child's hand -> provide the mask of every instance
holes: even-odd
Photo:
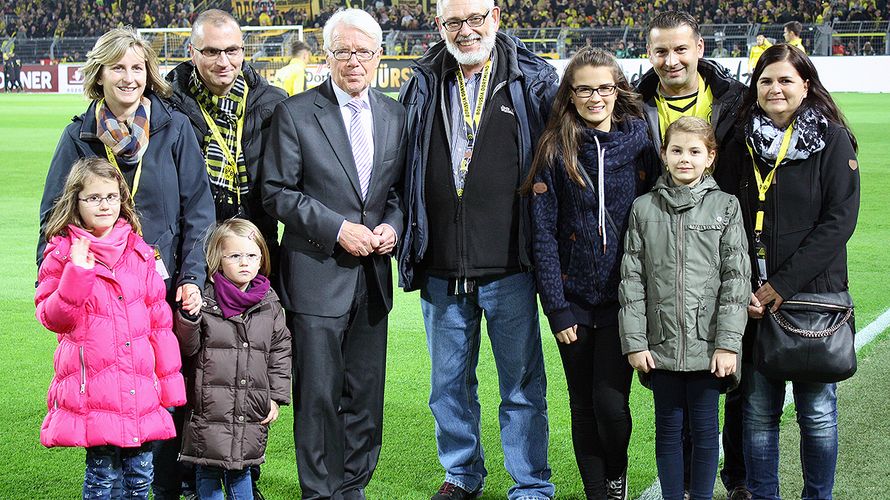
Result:
[[[89,250],[90,244],[88,239],[81,237],[73,242],[70,251],[70,257],[73,264],[85,269],[92,269],[94,266],[95,258],[93,253]]]
[[[181,301],[183,310],[192,315],[198,314],[203,303],[201,292],[197,285],[187,283],[182,285],[177,289],[175,299],[177,302]]]
[[[649,350],[646,350],[628,354],[627,356],[629,364],[636,370],[647,373],[654,369],[655,369],[655,364],[653,359]]]
[[[736,372],[737,357],[737,353],[723,349],[716,349],[710,363],[710,371],[715,374],[718,378],[722,378],[731,375]]]
[[[266,425],[270,424],[277,420],[279,416],[279,405],[274,401],[270,399],[270,410],[267,416],[264,420],[259,423]]]
[[[747,308],[747,312],[749,317],[753,319],[761,319],[765,312],[765,308],[758,299],[756,295],[752,292],[750,302]]]
[[[555,335],[557,340],[562,343],[569,344],[577,340],[577,324],[558,332]]]

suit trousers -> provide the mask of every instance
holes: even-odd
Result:
[[[364,260],[356,285],[352,304],[345,316],[327,317],[290,313],[289,324],[293,340],[294,366],[293,388],[294,400],[294,437],[299,478],[303,499],[345,499],[364,498],[363,488],[369,483],[377,464],[381,448],[388,312],[380,295],[371,263]]]

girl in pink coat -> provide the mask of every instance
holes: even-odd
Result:
[[[48,411],[40,432],[42,445],[86,447],[86,468],[83,489],[83,498],[109,498],[115,481],[122,485],[126,498],[147,498],[153,475],[150,442],[176,436],[173,420],[166,407],[183,405],[186,400],[177,340],[172,333],[172,314],[165,300],[165,285],[155,266],[155,251],[143,241],[128,186],[118,169],[103,158],[78,159],[67,178],[63,194],[56,203],[45,230],[48,242],[38,276],[39,282],[35,298],[37,319],[48,329],[56,333],[59,343],[54,356],[54,376],[47,394]]]

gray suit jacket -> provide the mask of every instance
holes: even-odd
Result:
[[[363,259],[370,260],[377,278],[376,283],[368,283],[369,292],[377,286],[388,311],[392,306],[392,281],[390,256],[373,255],[361,258],[349,254],[335,241],[343,220],[363,224],[372,230],[381,223],[390,224],[401,238],[404,225],[400,195],[405,153],[405,112],[400,103],[371,88],[369,97],[374,123],[374,164],[367,197],[362,201],[358,176],[347,133],[332,85],[329,79],[320,86],[288,98],[277,106],[274,113],[261,174],[261,187],[264,209],[284,224],[280,268],[281,301],[285,308],[296,313],[335,317],[348,313]]]

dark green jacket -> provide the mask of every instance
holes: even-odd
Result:
[[[746,308],[750,298],[750,265],[739,205],[735,197],[720,191],[712,177],[708,176],[694,187],[675,186],[666,173],[658,180],[654,190],[634,201],[625,241],[625,254],[622,260],[619,299],[621,306],[619,321],[622,350],[624,354],[650,350],[657,369],[676,371],[707,371],[715,349],[720,348],[739,353],[747,316]]]

